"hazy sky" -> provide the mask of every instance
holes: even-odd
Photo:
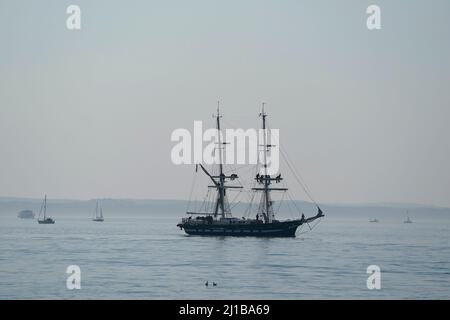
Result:
[[[114,197],[129,198],[188,198],[193,170],[192,166],[174,166],[170,159],[170,132],[181,127],[192,129],[194,120],[203,120],[213,125],[211,116],[220,98],[225,121],[245,128],[258,126],[260,102],[267,101],[272,127],[280,129],[280,137],[318,202],[409,202],[450,206],[450,4],[449,0],[419,1],[402,0],[282,1],[123,1],[32,1],[0,0],[0,195],[25,197],[78,198]],[[66,7],[77,3],[82,9],[82,31],[69,31],[66,27]],[[369,31],[366,27],[366,7],[377,3],[382,9],[382,31]]]

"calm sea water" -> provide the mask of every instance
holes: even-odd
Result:
[[[175,226],[179,218],[173,215],[106,215],[105,223],[93,223],[86,215],[56,217],[56,225],[38,225],[35,220],[21,220],[12,215],[1,214],[0,219],[0,299],[244,299],[365,299],[450,299],[450,217],[444,215],[436,217],[413,217],[414,224],[404,224],[402,216],[380,218],[380,223],[369,223],[366,216],[327,217],[311,232],[299,235],[296,239],[222,238],[187,236]],[[81,290],[66,290],[66,267],[77,264],[81,269]],[[381,290],[368,290],[366,286],[367,275],[366,268],[370,265],[378,265],[381,269]],[[217,282],[217,287],[205,287],[206,280]]]

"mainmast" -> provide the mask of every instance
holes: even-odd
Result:
[[[262,213],[265,223],[271,223],[274,218],[273,203],[270,196],[270,192],[273,190],[283,191],[287,191],[287,188],[271,188],[270,186],[273,180],[277,183],[281,182],[282,179],[280,174],[273,179],[268,173],[267,164],[267,155],[268,149],[275,146],[267,142],[267,131],[266,120],[267,114],[264,108],[266,103],[262,103],[262,110],[259,116],[262,118],[263,140],[263,164],[264,172],[263,176],[258,173],[255,179],[258,183],[263,184],[263,187],[257,187],[252,189],[258,191],[263,191],[260,206],[260,212]]]
[[[263,165],[264,169],[264,192],[265,212],[265,218],[266,222],[271,222],[273,213],[271,209],[270,193],[269,192],[270,177],[267,173],[267,148],[268,150],[267,139],[266,119],[267,115],[264,109],[266,103],[262,103],[262,111],[260,115],[262,118],[263,139],[264,157],[264,161]]]
[[[266,222],[271,222],[270,211],[271,207],[270,202],[268,186],[269,187],[270,180],[266,179],[268,178],[267,171],[267,147],[268,149],[267,142],[266,119],[267,115],[264,109],[265,103],[262,103],[262,111],[260,115],[262,118],[263,139],[264,157],[264,161],[263,165],[264,169],[264,192],[265,212],[265,218]]]

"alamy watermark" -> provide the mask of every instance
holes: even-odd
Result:
[[[380,30],[382,26],[381,25],[381,10],[379,6],[377,5],[371,5],[366,9],[366,13],[370,16],[368,16],[366,21],[366,25],[369,30]]]
[[[368,289],[371,290],[380,290],[381,288],[381,270],[379,266],[375,265],[371,265],[367,267],[367,274],[371,274],[370,275],[367,279],[366,284]]]
[[[203,163],[209,165],[218,164],[239,165],[243,165],[247,164],[252,165],[261,164],[260,174],[276,175],[279,170],[279,129],[246,129],[225,129],[225,134],[215,129],[211,128],[203,131],[203,125],[201,121],[194,121],[193,135],[189,130],[182,128],[174,130],[171,135],[171,141],[178,143],[171,149],[171,159],[174,165]],[[263,167],[265,162],[268,168]]]
[[[67,18],[66,22],[66,26],[68,30],[81,30],[81,9],[79,5],[72,4],[67,7],[66,12],[69,16]],[[382,28],[381,21],[381,10],[379,6],[375,4],[367,6],[366,13],[368,16],[366,21],[366,25],[369,30],[379,30]]]
[[[69,275],[66,281],[66,287],[68,290],[81,289],[81,270],[79,266],[77,265],[71,265],[67,267],[66,272]]]
[[[77,5],[71,5],[67,7],[66,12],[69,16],[67,18],[66,22],[66,26],[68,30],[80,30],[81,28],[81,10],[79,6]]]

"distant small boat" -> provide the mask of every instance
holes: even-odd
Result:
[[[403,222],[406,223],[412,223],[414,222],[410,219],[408,209],[407,211],[406,215],[407,213],[407,219]]]
[[[23,219],[34,219],[35,217],[35,215],[33,211],[31,210],[22,210],[17,214],[18,218]]]
[[[370,221],[368,222],[374,223],[378,223],[379,221],[379,220],[375,218],[375,219],[368,220]]]
[[[45,194],[45,197],[40,209],[38,219],[38,223],[41,224],[54,224],[55,222],[55,220],[53,218],[49,217],[46,216],[47,200],[47,196]],[[41,215],[42,213],[42,217],[41,219]]]
[[[103,222],[104,220],[102,209],[101,205],[100,208],[97,200],[96,205],[96,207],[93,219],[92,220],[96,222]]]

